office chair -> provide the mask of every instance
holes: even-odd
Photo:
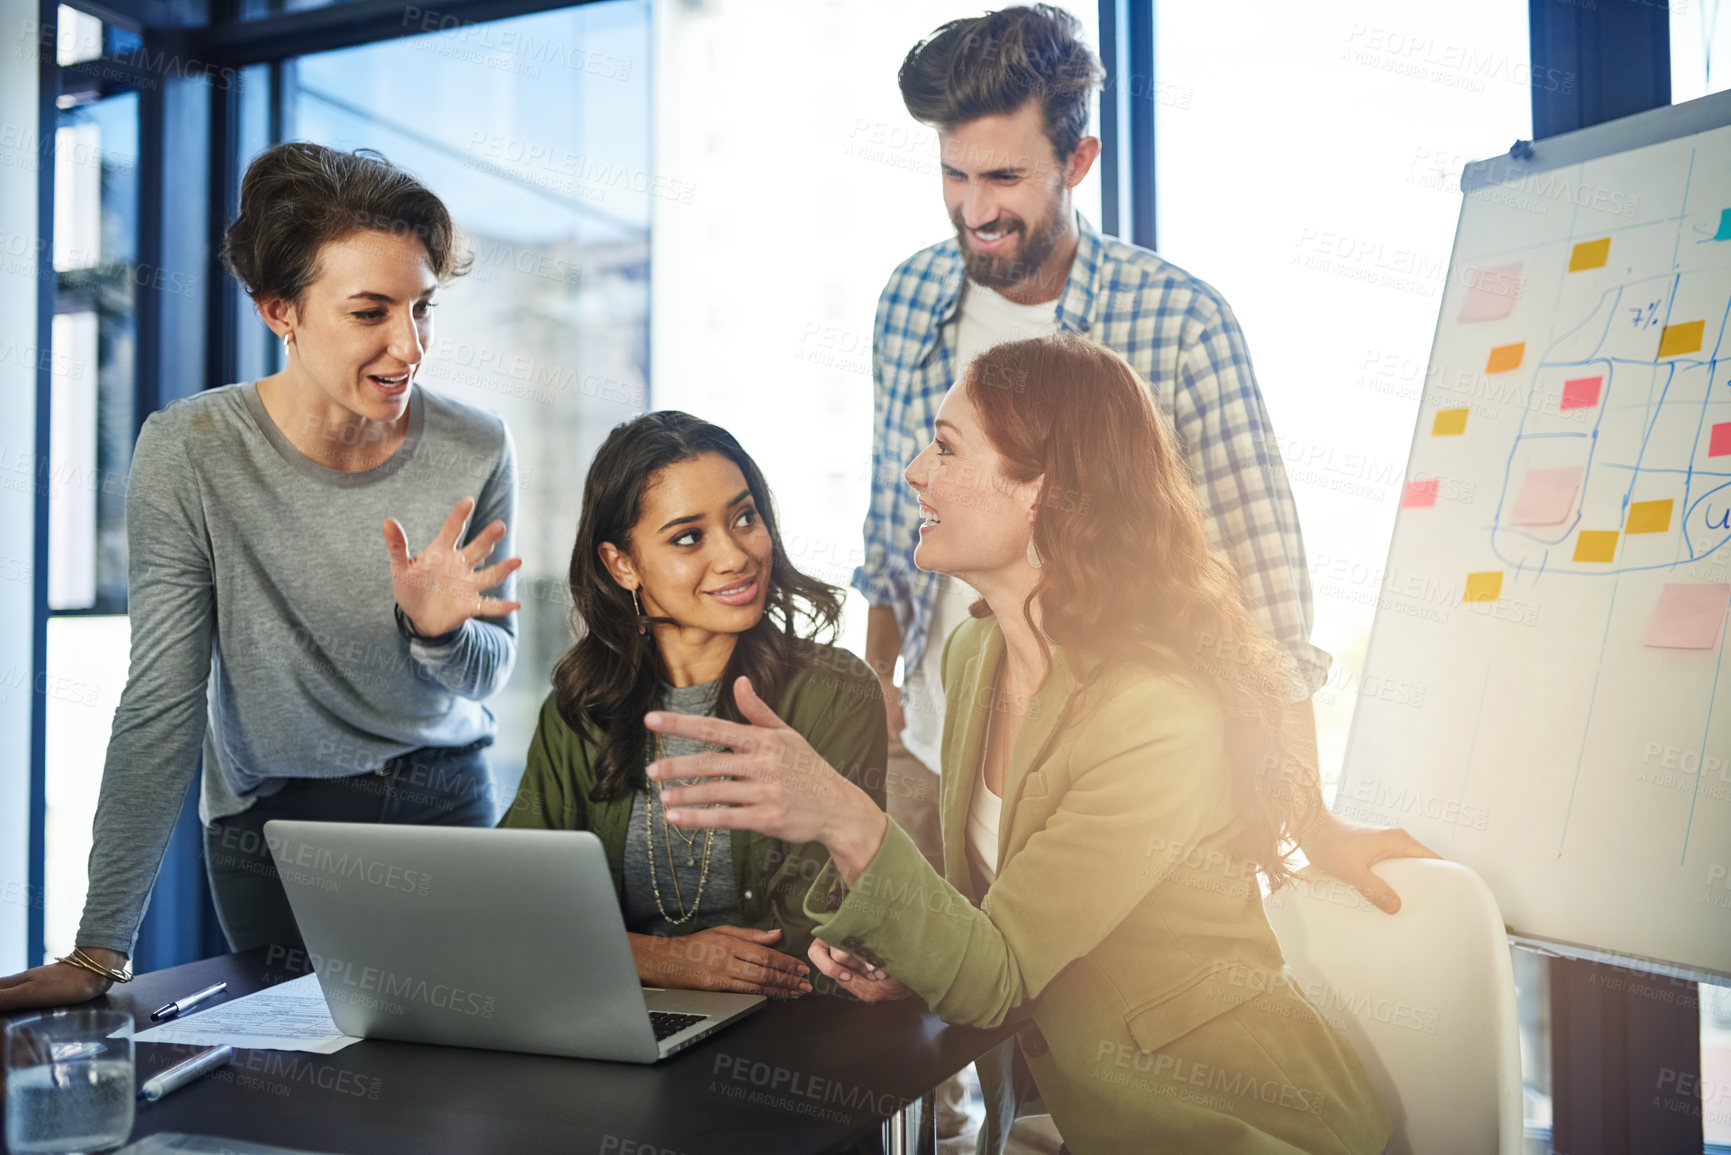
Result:
[[[1349,1039],[1377,1085],[1395,1125],[1389,1149],[1395,1155],[1520,1155],[1523,1143],[1522,1099],[1515,989],[1506,932],[1497,903],[1482,878],[1462,864],[1412,857],[1381,862],[1373,869],[1401,896],[1402,909],[1397,915],[1383,914],[1348,885],[1324,876],[1299,881],[1264,900],[1267,913],[1289,965],[1306,996]]]

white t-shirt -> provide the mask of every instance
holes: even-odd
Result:
[[[984,748],[976,771],[971,804],[967,821],[966,850],[988,886],[995,880],[998,864],[999,831],[1003,799],[989,790],[984,775]]]
[[[944,703],[942,681],[942,655],[948,635],[968,617],[968,607],[979,595],[964,583],[945,575],[937,579],[938,591],[924,653],[913,669],[904,671],[903,701],[905,724],[901,739],[908,752],[935,773],[940,771]],[[1002,342],[1056,333],[1057,299],[1034,305],[1017,305],[992,290],[969,280],[965,286],[960,306],[956,367],[958,379],[977,354]]]

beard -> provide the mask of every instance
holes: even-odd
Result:
[[[971,248],[966,227],[958,210],[952,211],[950,217],[957,234],[969,278],[996,292],[1018,285],[1037,273],[1056,248],[1064,234],[1064,218],[1054,203],[1048,216],[1031,227],[1021,218],[1000,214],[999,225],[1007,232],[1020,235],[1020,242],[1008,251],[1000,254],[978,252]]]

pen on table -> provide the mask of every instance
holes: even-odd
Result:
[[[137,1097],[154,1102],[191,1081],[231,1061],[234,1054],[232,1046],[222,1045],[207,1049],[187,1060],[152,1077],[141,1086]]]
[[[227,982],[220,982],[193,994],[165,1005],[152,1013],[151,1019],[158,1022],[170,1020],[191,1009],[197,1004],[227,990]]]

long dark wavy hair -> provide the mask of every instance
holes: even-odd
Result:
[[[740,636],[725,670],[716,713],[732,721],[743,721],[731,689],[738,675],[750,676],[755,693],[773,706],[793,672],[813,661],[815,644],[835,638],[842,606],[841,590],[798,571],[789,560],[780,536],[772,498],[759,467],[730,433],[718,426],[680,411],[650,412],[613,428],[589,467],[568,578],[576,642],[555,665],[553,679],[559,713],[576,732],[589,726],[602,742],[591,801],[604,801],[624,796],[644,783],[646,731],[641,718],[653,707],[658,679],[666,675],[652,627],[655,620],[639,616],[630,592],[618,585],[600,557],[599,546],[608,541],[627,554],[633,553],[631,534],[642,514],[643,496],[662,469],[709,453],[721,454],[740,468],[770,538],[773,549],[763,617]]]
[[[1084,337],[1062,334],[995,345],[971,361],[964,384],[1010,481],[1044,479],[1031,537],[1042,562],[1037,586],[1022,608],[1039,639],[1124,661],[1138,662],[1183,677],[1211,692],[1222,707],[1235,808],[1245,828],[1237,850],[1278,886],[1292,874],[1283,841],[1300,834],[1315,816],[1315,760],[1285,721],[1285,658],[1246,609],[1236,571],[1208,542],[1203,511],[1176,436],[1133,367],[1118,352]],[[972,608],[977,617],[990,612],[981,601]],[[1099,664],[1090,683],[1115,663]]]

